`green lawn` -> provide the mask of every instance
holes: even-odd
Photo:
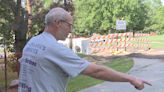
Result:
[[[157,49],[164,48],[164,35],[159,35],[155,36],[150,36],[135,38],[141,40],[143,38],[145,38],[149,41],[147,42],[148,41],[144,42],[138,42],[138,40],[133,41],[129,41],[130,44],[131,43],[136,45],[141,44],[145,44],[149,43],[151,49]],[[128,42],[127,42],[127,43],[128,43]]]
[[[150,36],[145,38],[149,38],[148,39],[150,42],[151,48],[155,49],[158,48],[164,48],[164,35],[159,35],[155,36]]]
[[[76,92],[82,89],[98,84],[104,82],[100,80],[99,80],[86,76],[81,75],[71,80],[68,85],[67,91],[70,92]],[[127,72],[133,65],[133,60],[130,58],[119,58],[115,59],[110,62],[105,63],[104,65],[105,65],[119,71],[123,72]]]

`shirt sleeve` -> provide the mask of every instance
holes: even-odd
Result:
[[[57,44],[55,47],[51,47],[47,50],[46,59],[49,59],[47,60],[56,64],[65,72],[70,76],[72,77],[76,77],[78,75],[85,69],[89,66],[90,62],[87,61],[83,59],[78,56],[70,49],[60,44]]]

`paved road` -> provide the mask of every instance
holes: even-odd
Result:
[[[145,89],[141,91],[136,90],[135,88],[128,83],[122,83],[116,82],[118,83],[105,82],[101,84],[85,89],[78,92],[164,92],[164,61],[157,59],[149,59],[137,58],[133,58],[135,62],[134,66],[129,72],[129,74],[137,76],[150,81],[151,82],[153,86],[150,86],[146,85]]]

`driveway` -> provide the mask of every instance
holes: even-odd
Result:
[[[164,92],[164,61],[159,59],[151,59],[137,58],[133,58],[135,63],[133,68],[128,72],[130,75],[134,75],[138,77],[140,77],[147,80],[151,82],[153,86],[151,86],[145,85],[145,89],[144,89],[140,91],[137,90],[132,86],[128,83],[112,82],[105,82],[101,84],[85,89],[78,92]]]

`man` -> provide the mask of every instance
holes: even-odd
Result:
[[[45,23],[46,25],[43,33],[30,39],[29,41],[24,48],[22,56],[20,60],[21,67],[20,69],[19,92],[66,92],[66,89],[67,83],[70,77],[75,77],[80,74],[82,74],[90,76],[99,79],[108,81],[119,82],[128,82],[132,84],[135,88],[140,90],[144,88],[145,83],[150,85],[151,84],[145,81],[126,74],[118,72],[106,67],[94,64],[82,59],[79,57],[68,48],[57,42],[59,40],[65,40],[68,35],[71,31],[73,22],[72,16],[66,11],[64,9],[57,7],[59,8],[54,8],[48,12],[48,13],[45,17]]]

